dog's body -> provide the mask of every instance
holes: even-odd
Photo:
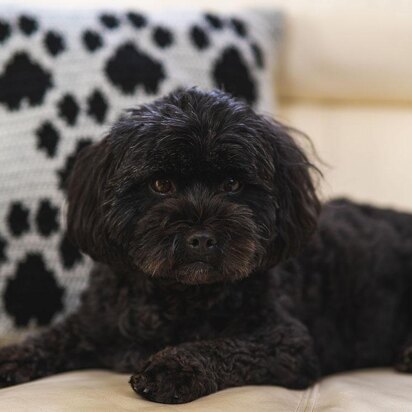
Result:
[[[412,215],[355,204],[344,200],[331,202],[320,208],[309,172],[312,166],[283,126],[258,116],[246,106],[219,92],[206,93],[192,89],[178,92],[130,113],[121,120],[103,142],[84,151],[77,162],[70,184],[68,224],[71,235],[80,247],[98,261],[79,310],[63,322],[19,345],[0,350],[0,377],[2,385],[9,385],[72,369],[99,367],[133,373],[131,383],[134,390],[151,400],[169,403],[186,402],[227,387],[251,384],[274,384],[292,388],[305,388],[323,374],[361,367],[395,365],[399,370],[412,371]]]

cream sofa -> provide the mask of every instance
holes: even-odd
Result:
[[[278,5],[285,10],[286,22],[285,42],[280,60],[281,66],[278,76],[279,109],[277,116],[282,120],[306,132],[312,139],[322,160],[329,165],[320,166],[326,176],[320,187],[325,199],[331,196],[346,195],[359,200],[412,210],[412,6],[407,0],[317,0],[238,0],[226,1],[197,0],[196,4],[211,8],[230,9],[254,5],[270,6]],[[292,391],[275,387],[249,387],[229,389],[185,405],[159,405],[137,398],[128,386],[128,376],[102,371],[72,372],[0,391],[0,411],[83,411],[217,411],[234,412],[293,411],[297,412],[328,411],[412,411],[412,376],[398,374],[390,370],[369,370],[346,373],[326,378],[306,391]],[[132,0],[117,0],[116,6],[164,7],[171,4],[167,0],[149,3]],[[187,5],[189,0],[174,0],[173,5]],[[101,5],[102,1],[88,0],[87,6]],[[69,5],[82,6],[82,0],[72,0]],[[41,4],[48,4],[51,0],[37,0]],[[114,2],[105,1],[112,7]]]

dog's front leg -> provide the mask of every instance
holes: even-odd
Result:
[[[97,366],[96,349],[91,340],[87,338],[84,330],[79,320],[76,315],[72,315],[61,323],[54,326],[35,336],[28,338],[20,344],[11,345],[0,349],[0,387],[8,386],[29,381],[56,373],[74,369],[78,369]]]
[[[225,388],[244,385],[274,384],[292,388],[305,388],[316,380],[319,374],[317,358],[313,349],[313,342],[304,326],[297,322],[281,326],[258,330],[252,335],[186,343],[173,347],[168,347],[152,356],[141,371],[132,376],[130,383],[135,391],[150,400],[163,403],[185,403]]]

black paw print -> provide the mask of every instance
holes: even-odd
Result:
[[[141,29],[147,25],[148,21],[144,14],[132,11],[126,13],[127,18],[131,24],[135,29]]]
[[[6,238],[4,238],[0,233],[0,266],[6,262],[7,262],[8,258],[7,253],[8,244]]]
[[[30,218],[31,212],[29,206],[22,200],[12,201],[9,206],[8,212],[6,216],[6,223],[11,235],[18,238],[30,232],[32,225],[43,237],[47,237],[58,231],[59,227],[59,210],[58,206],[54,205],[51,199],[44,198],[40,200],[37,206],[35,213],[33,213],[34,221],[32,222]]]
[[[157,93],[161,82],[165,79],[164,67],[161,63],[142,51],[132,42],[126,42],[117,48],[112,56],[108,60],[105,67],[105,72],[108,78],[114,86],[120,90],[125,94],[131,94],[135,93],[137,87],[142,86],[148,95]]]
[[[31,41],[35,47],[40,42],[49,56],[55,58],[64,52],[67,48],[64,36],[58,29],[42,30],[38,18],[30,15],[19,15],[16,22],[8,21],[2,18],[0,20],[0,44],[7,41],[15,34],[19,31],[25,36],[30,38],[30,43],[25,51],[17,50],[5,59],[0,68],[0,103],[10,110],[19,110],[23,101],[27,101],[30,106],[37,106],[42,104],[48,91],[53,87],[53,77],[51,69],[38,61],[29,52],[31,45]],[[14,32],[11,27],[15,27]]]
[[[76,159],[81,150],[93,143],[91,138],[80,138],[77,142],[75,147],[73,151],[67,156],[64,164],[57,172],[59,184],[59,189],[66,191],[67,189],[67,185],[69,176],[74,165]]]
[[[53,203],[52,199],[46,198],[39,200],[32,212],[24,200],[15,200],[10,203],[6,217],[6,225],[12,237],[17,239],[29,233],[33,230],[42,237],[47,238],[61,231],[59,220],[60,211],[59,206]],[[70,242],[65,233],[63,233],[59,242],[59,252],[63,268],[71,269],[84,259],[76,247]],[[6,260],[6,251],[7,243],[5,239],[0,235],[0,264]],[[71,155],[65,167],[64,171],[66,174],[74,162],[75,155]],[[87,143],[79,141],[76,150],[79,151]],[[64,182],[63,171],[61,181]]]
[[[250,66],[241,49],[234,44],[224,48],[214,62],[211,73],[216,87],[220,88],[230,93],[234,96],[245,100],[250,104],[257,102],[257,84],[250,69]],[[233,33],[243,42],[248,46],[253,57],[253,62],[258,69],[264,68],[264,54],[261,48],[257,42],[249,36],[249,29],[245,21],[237,17],[231,17],[227,18],[211,13],[207,13],[203,16],[203,20],[191,26],[188,33],[190,41],[199,52],[206,50],[212,46],[212,37],[215,35],[222,35],[225,30]]]
[[[93,53],[102,48],[104,44],[103,39],[103,38],[97,31],[89,29],[87,29],[83,32],[82,37],[82,41],[84,46],[88,52]]]
[[[23,14],[19,16],[17,20],[19,28],[24,35],[29,36],[33,35],[39,28],[39,24],[36,18],[32,16]]]
[[[10,110],[14,110],[19,109],[22,101],[26,99],[31,107],[42,103],[46,93],[52,86],[52,76],[50,71],[43,67],[36,61],[25,51],[16,51],[6,62],[0,77],[0,103],[2,103]]]
[[[63,308],[63,302],[64,288],[57,283],[55,268],[48,264],[45,255],[38,251],[26,251],[22,258],[16,262],[14,271],[6,282],[4,292],[4,306],[6,311],[14,320],[15,325],[20,327],[27,326],[29,322],[33,320],[40,325],[47,325]],[[8,261],[7,250],[14,241],[19,241],[24,235],[35,234],[43,238],[59,235],[61,231],[59,220],[60,209],[50,198],[43,198],[33,205],[24,200],[15,200],[10,202],[6,215],[6,227],[9,232],[8,240],[0,234],[0,265]],[[83,260],[83,256],[71,243],[63,232],[59,240],[59,252],[61,264],[65,269],[71,269]]]
[[[158,92],[161,84],[166,78],[165,68],[161,61],[140,49],[137,43],[126,39],[125,42],[119,45],[115,48],[107,59],[104,66],[104,71],[110,83],[123,94],[128,95],[135,93],[138,88],[143,88],[147,94],[154,94]],[[100,24],[101,30],[93,28],[85,28],[81,35],[82,42],[85,50],[91,53],[95,53],[104,47],[105,43],[104,36],[110,35],[110,31],[116,30],[120,28],[122,24],[126,24],[136,30],[150,30],[153,43],[157,48],[165,50],[171,48],[175,42],[174,36],[172,30],[165,26],[151,25],[146,15],[133,11],[124,14],[104,13],[98,16],[98,23]],[[95,99],[96,106],[100,105],[99,99]]]
[[[252,105],[257,100],[256,83],[253,79],[246,62],[244,59],[240,50],[234,46],[229,46],[223,50],[223,52],[217,60],[213,69],[213,75],[216,86],[222,89],[236,97],[242,98]]]
[[[37,205],[37,209],[33,215],[34,218],[32,222],[30,208],[24,201],[20,200],[11,201],[9,205],[8,210],[5,217],[6,221],[6,227],[9,232],[9,242],[6,237],[0,234],[0,266],[8,261],[7,250],[9,245],[10,239],[19,239],[23,236],[29,233],[32,227],[43,237],[48,237],[59,231],[59,208],[49,199],[41,199]]]
[[[11,27],[11,26],[8,22],[3,19],[0,19],[0,44],[2,44],[6,42],[10,37],[12,32]]]
[[[46,266],[43,256],[39,253],[28,253],[18,264],[14,276],[7,281],[4,293],[4,303],[6,311],[14,320],[16,326],[27,326],[31,319],[36,320],[39,325],[47,325],[57,313],[63,309],[63,288],[57,284],[53,271]]]
[[[77,125],[79,116],[82,111],[97,124],[103,124],[106,120],[109,109],[108,98],[100,89],[96,88],[88,95],[84,102],[80,102],[72,93],[64,93],[58,100],[56,104],[56,115],[69,127],[73,127]],[[47,158],[53,158],[57,156],[59,144],[63,133],[52,118],[41,122],[34,131],[36,149],[44,153]],[[91,139],[85,138],[81,138],[82,141]],[[61,183],[59,187],[64,187]]]

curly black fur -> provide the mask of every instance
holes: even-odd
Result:
[[[5,386],[72,369],[99,367],[133,373],[130,383],[136,392],[153,401],[168,403],[186,402],[227,387],[251,384],[272,384],[304,389],[322,375],[360,367],[391,365],[408,372],[412,370],[412,215],[339,200],[320,206],[311,175],[313,167],[286,127],[256,114],[246,105],[219,91],[207,92],[190,89],[176,92],[152,103],[127,112],[102,142],[85,148],[79,155],[69,185],[68,229],[76,243],[97,262],[78,311],[59,324],[21,344],[0,349],[0,383]],[[188,239],[200,231],[210,237],[210,249],[194,252]],[[176,190],[163,196],[150,188],[153,179],[172,179]],[[222,184],[229,176],[242,182],[241,190],[229,192],[222,190]]]

